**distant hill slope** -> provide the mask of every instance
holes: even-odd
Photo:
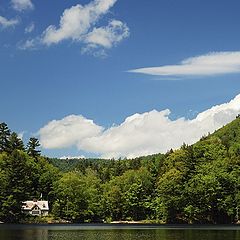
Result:
[[[235,120],[218,130],[214,133],[213,132],[212,136],[215,136],[221,139],[222,143],[228,148],[229,148],[234,145],[239,144],[240,144],[240,117],[237,117]]]
[[[103,192],[99,191],[97,193],[105,207],[101,216],[107,216],[114,220],[126,220],[130,218],[134,220],[149,219],[153,219],[165,223],[233,223],[239,221],[240,196],[240,120],[239,117],[233,121],[220,129],[211,134],[204,136],[197,142],[192,145],[183,144],[180,149],[168,151],[166,154],[158,154],[131,159],[116,160],[90,159],[68,160],[50,159],[48,160],[64,172],[62,182],[60,181],[59,189],[62,189],[62,183],[66,184],[73,175],[73,183],[77,182],[77,179],[88,179],[85,183],[97,179]],[[64,189],[72,186],[72,182],[70,182]],[[65,193],[58,198],[65,198]],[[64,218],[68,213],[62,213]]]

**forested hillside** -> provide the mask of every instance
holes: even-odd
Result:
[[[18,222],[27,217],[21,214],[21,202],[30,198],[39,197],[42,192],[44,198],[50,201],[51,213],[53,218],[68,220],[72,222],[89,222],[123,220],[144,220],[162,223],[232,223],[238,221],[238,208],[240,201],[240,118],[237,119],[211,135],[203,136],[200,141],[190,146],[183,144],[181,148],[175,151],[171,150],[165,154],[159,154],[133,159],[113,160],[93,159],[66,160],[43,158],[37,149],[38,145],[37,139],[30,139],[26,149],[16,134],[10,132],[6,124],[0,124],[0,178],[1,182],[0,189],[0,221],[7,222]]]

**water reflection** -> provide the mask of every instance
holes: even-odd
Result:
[[[49,238],[48,234],[49,230],[47,229],[40,229],[35,228],[31,229],[0,229],[0,240],[39,240],[49,240]]]
[[[125,228],[121,229],[115,228],[111,228],[107,229],[103,227],[97,227],[97,230],[93,228],[74,228],[70,226],[55,227],[41,226],[9,226],[1,226],[0,231],[0,240],[240,240],[240,232],[238,229],[232,230],[231,229],[223,230],[221,227],[212,229],[184,229],[186,228],[179,229],[169,228],[171,229],[157,228],[143,228],[139,227],[134,229],[130,228]]]

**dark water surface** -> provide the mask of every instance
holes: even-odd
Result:
[[[149,239],[156,240],[240,240],[240,226],[208,226],[204,225],[200,226],[166,225],[162,226],[144,225],[77,225],[8,225],[0,224],[0,240],[81,240],[151,240]]]

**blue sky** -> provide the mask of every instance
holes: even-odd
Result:
[[[134,145],[134,139],[124,138],[124,133],[110,132],[113,126],[118,126],[124,123],[127,117],[139,112],[138,120],[145,112],[151,115],[154,108],[159,114],[166,109],[170,109],[171,113],[167,117],[169,121],[175,121],[181,117],[188,119],[195,119],[198,113],[204,112],[214,106],[228,102],[240,93],[239,55],[240,47],[239,14],[240,2],[236,0],[227,1],[187,0],[178,1],[174,0],[100,0],[58,1],[3,0],[0,4],[0,47],[0,79],[2,106],[0,110],[0,120],[8,123],[9,127],[19,133],[24,132],[25,139],[35,134],[39,134],[39,130],[45,127],[53,120],[62,120],[53,132],[48,129],[40,136],[44,144],[42,152],[49,156],[73,156],[78,155],[111,157],[136,156],[165,150],[155,147],[150,149],[142,142],[125,152],[124,145]],[[222,57],[235,60],[234,65],[227,66],[225,61],[221,62],[219,69],[231,68],[229,72],[205,74],[188,74],[180,75],[170,69],[167,75],[147,73],[143,70],[132,72],[127,71],[145,68],[178,65],[184,60],[200,56],[206,56],[214,52],[218,61],[224,52],[232,53]],[[92,21],[86,32],[72,36],[58,26],[64,11],[69,10],[69,16],[66,22],[73,19],[70,10],[78,9],[79,4],[84,8],[90,4],[104,2],[110,6]],[[75,136],[64,136],[67,128],[63,130],[64,118],[71,115],[82,116],[101,128],[95,134],[87,136],[88,140],[82,138],[72,141]],[[186,141],[192,142],[207,129],[212,131],[231,120],[238,109],[234,108],[234,112],[227,119],[201,131],[194,139],[186,137]],[[72,142],[65,145],[57,143],[56,129],[62,130],[62,136]],[[121,147],[112,146],[108,149],[110,143],[122,139]],[[112,36],[105,39],[100,38],[100,34],[107,31]],[[101,139],[96,142],[97,147],[90,144],[100,135]],[[65,33],[64,37],[59,37],[60,30]],[[46,30],[50,25],[55,26],[53,30]],[[113,23],[118,24],[116,33],[114,28]],[[26,47],[27,41],[31,41],[31,46]],[[82,119],[76,119],[80,127]],[[190,68],[196,67],[191,61]],[[172,145],[178,148],[179,142]],[[151,128],[154,134],[154,123]],[[157,126],[155,131],[161,131]],[[149,134],[144,141],[151,137]],[[83,26],[79,22],[79,29]],[[169,128],[169,135],[173,130]],[[185,137],[178,140],[185,141]]]

